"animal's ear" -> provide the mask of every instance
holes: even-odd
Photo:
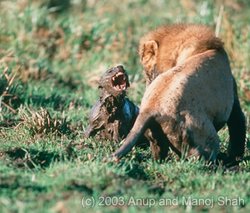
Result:
[[[156,63],[156,59],[158,54],[158,45],[156,41],[154,40],[149,40],[151,41],[146,41],[146,42],[142,44],[139,50],[140,59],[142,64],[145,65],[148,63],[152,63],[154,64]]]
[[[103,81],[102,83],[103,79],[101,78],[99,78],[98,82],[97,80],[98,84],[98,89],[102,89],[103,87]]]

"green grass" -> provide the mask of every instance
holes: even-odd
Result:
[[[241,104],[247,119],[247,147],[244,160],[240,163],[239,167],[225,170],[221,165],[215,169],[208,166],[205,162],[177,160],[173,154],[170,160],[161,164],[153,161],[149,150],[135,149],[119,163],[103,162],[103,159],[120,146],[112,141],[98,141],[94,139],[83,139],[83,133],[87,125],[87,115],[98,96],[97,81],[100,75],[109,67],[122,63],[128,72],[132,87],[127,96],[138,105],[146,88],[137,52],[138,42],[142,35],[162,24],[181,22],[203,23],[215,28],[222,1],[209,0],[203,1],[150,1],[144,0],[136,1],[128,0],[120,2],[114,0],[106,1],[70,1],[61,1],[49,0],[43,1],[16,0],[11,1],[0,1],[0,212],[149,212],[153,211],[160,212],[172,211],[177,212],[212,212],[216,211],[229,212],[249,212],[250,208],[250,130],[249,126],[250,110],[250,25],[250,6],[247,0],[225,1],[223,17],[219,34],[223,40],[231,61],[232,70],[236,78]],[[223,129],[220,133],[222,149],[226,149],[228,138],[227,130]],[[186,202],[191,197],[192,207]],[[194,199],[200,199],[200,203],[196,205]],[[54,7],[57,1],[60,7]]]

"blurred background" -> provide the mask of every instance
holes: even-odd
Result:
[[[83,103],[90,104],[96,98],[97,82],[100,75],[109,67],[119,64],[124,64],[128,72],[132,83],[133,93],[129,95],[134,101],[139,102],[144,90],[144,85],[142,77],[142,71],[137,53],[138,41],[142,35],[160,25],[183,22],[207,24],[212,27],[223,41],[230,58],[233,71],[238,80],[241,93],[242,100],[248,102],[250,98],[249,84],[250,46],[250,3],[246,0],[206,0],[202,1],[190,0],[172,1],[156,0],[152,1],[146,0],[123,0],[118,2],[114,0],[106,0],[102,1],[94,0],[27,0],[5,1],[1,0],[0,5],[0,69],[2,73],[6,67],[19,75],[14,78],[21,80],[24,85],[22,94],[17,94],[19,101],[15,100],[9,105],[14,109],[22,103],[41,105],[46,105],[46,100],[39,100],[39,96],[62,98],[67,97],[66,103],[58,108],[68,107],[72,101],[77,103],[80,97],[84,97]]]

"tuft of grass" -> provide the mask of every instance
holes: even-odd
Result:
[[[19,111],[19,115],[22,122],[18,124],[20,125],[24,125],[28,130],[32,136],[51,133],[54,134],[60,134],[58,135],[66,134],[70,134],[71,130],[70,131],[69,123],[66,118],[58,119],[56,118],[52,118],[50,114],[46,109],[42,108],[38,111],[34,111],[30,109],[26,109],[20,108]]]

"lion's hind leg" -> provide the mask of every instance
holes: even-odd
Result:
[[[160,124],[153,120],[149,128],[146,132],[145,134],[148,139],[150,142],[150,146],[153,157],[156,160],[164,161],[167,157],[168,155],[169,147],[170,143],[167,137],[164,133]]]
[[[227,161],[237,161],[237,160],[242,158],[244,154],[245,147],[246,133],[246,126],[245,117],[241,109],[240,105],[239,100],[236,93],[236,95],[233,107],[231,114],[227,123],[229,131],[230,139],[228,147],[228,157]]]
[[[245,146],[246,129],[245,118],[243,113],[238,103],[234,105],[233,110],[227,123],[230,137],[227,153],[227,154],[222,155],[222,159],[225,165],[232,165],[236,164],[242,160],[244,154]]]
[[[211,121],[208,119],[206,119],[199,123],[203,124],[199,126],[193,126],[192,128],[188,128],[186,136],[187,142],[189,146],[189,151],[188,156],[191,156],[202,157],[207,161],[215,162],[217,158],[217,156],[219,152],[220,140],[217,134],[217,132]]]

